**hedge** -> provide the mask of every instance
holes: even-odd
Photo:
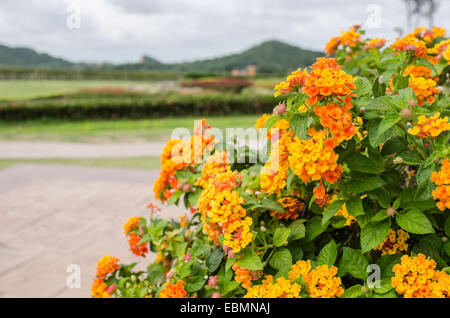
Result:
[[[221,94],[189,96],[183,95],[166,96],[137,94],[124,96],[98,96],[94,98],[86,96],[79,96],[75,98],[59,98],[41,99],[24,101],[4,102],[0,105],[0,121],[7,121],[30,120],[45,118],[72,120],[92,119],[143,118],[155,118],[171,116],[202,116],[240,114],[257,114],[265,112],[271,112],[279,100],[269,95],[251,95]]]

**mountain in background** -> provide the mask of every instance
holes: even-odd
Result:
[[[279,41],[274,40],[262,43],[243,52],[222,57],[212,59],[181,63],[167,64],[161,62],[151,57],[145,56],[137,63],[132,63],[115,65],[111,64],[99,64],[73,63],[60,58],[56,58],[46,54],[42,54],[27,48],[12,48],[0,45],[0,67],[8,67],[44,68],[57,69],[103,69],[126,70],[155,71],[196,72],[213,73],[217,72],[222,73],[227,73],[235,69],[244,70],[249,65],[255,65],[258,73],[284,73],[299,67],[304,67],[313,63],[317,57],[323,57],[324,53],[299,48]]]
[[[0,66],[5,67],[20,67],[43,68],[50,68],[65,69],[72,68],[75,64],[70,62],[63,59],[53,57],[47,54],[38,53],[32,49],[19,47],[15,48],[8,47],[0,44]]]

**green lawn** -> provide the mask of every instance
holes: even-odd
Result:
[[[77,122],[45,120],[22,122],[0,122],[0,140],[28,140],[51,141],[92,142],[115,141],[165,141],[169,139],[173,129],[180,127],[187,128],[192,132],[194,124],[194,120],[198,120],[202,118],[187,117],[185,118],[170,118],[135,120],[99,121],[81,121]],[[259,115],[238,115],[240,116],[207,117],[207,123],[223,130],[228,127],[233,128],[245,128],[252,127]]]
[[[137,81],[114,81],[104,80],[106,81],[88,80],[27,80],[0,80],[0,99],[14,100],[18,100],[42,97],[45,97],[74,92],[84,88],[111,87],[133,87],[137,86],[142,87],[146,85],[150,85],[151,82]]]
[[[0,159],[0,169],[2,169],[17,164],[41,164],[46,165],[57,164],[62,165],[85,166],[117,168],[142,169],[160,169],[160,157],[137,157],[135,158],[109,158],[87,159]]]

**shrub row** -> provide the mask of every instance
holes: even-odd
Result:
[[[145,118],[154,118],[172,116],[202,116],[240,114],[255,114],[265,112],[271,112],[278,99],[268,95],[250,95],[224,94],[202,95],[191,96],[181,95],[168,96],[135,94],[137,95],[88,97],[80,95],[75,98],[55,98],[8,102],[4,102],[0,106],[0,120],[5,121],[31,120],[44,118],[74,120],[90,119]]]

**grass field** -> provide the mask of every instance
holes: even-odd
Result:
[[[185,118],[169,118],[137,120],[97,121],[83,121],[77,122],[44,120],[23,122],[0,122],[0,140],[24,140],[86,142],[123,141],[165,141],[169,139],[173,129],[180,127],[187,128],[192,132],[194,124],[194,120],[198,120],[202,118],[187,117]],[[241,116],[207,117],[207,123],[222,130],[226,128],[246,128],[254,126],[255,122],[259,115]]]
[[[93,81],[85,80],[78,81],[64,80],[0,80],[0,99],[9,100],[19,100],[42,97],[46,97],[73,92],[86,88],[109,87],[120,87],[129,88],[136,87],[145,88],[146,85],[150,86],[152,82],[138,81],[135,82],[131,81],[101,81],[91,80]]]
[[[160,169],[160,157],[136,157],[134,158],[110,158],[88,159],[0,159],[0,169],[2,169],[17,164],[37,164],[50,165],[55,164],[62,165],[85,166],[100,167],[117,168],[140,169],[150,170],[152,169]]]

